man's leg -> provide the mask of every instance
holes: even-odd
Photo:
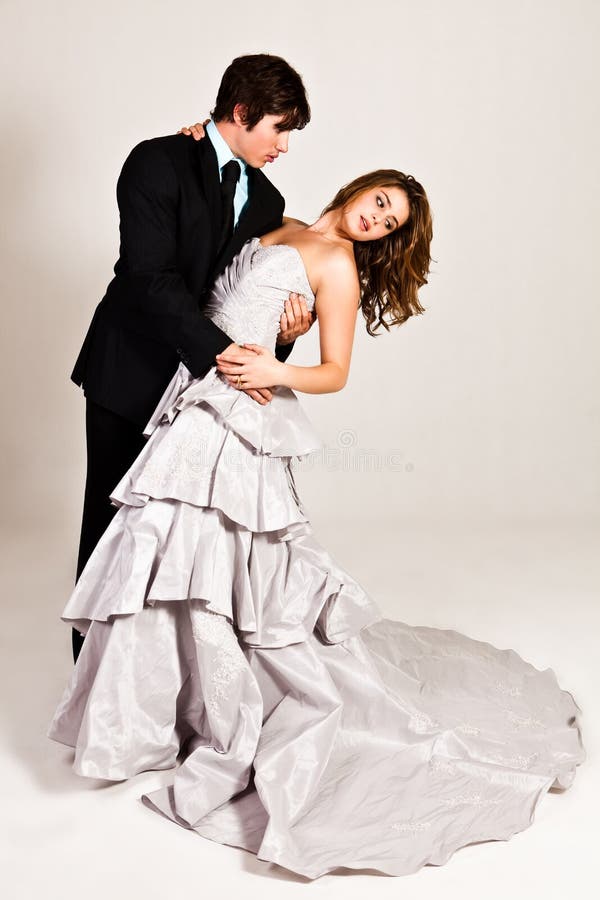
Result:
[[[109,496],[142,449],[146,441],[141,432],[141,427],[109,410],[87,399],[86,412],[87,469],[82,524],[76,575],[77,581],[97,543],[118,510],[110,503]],[[85,638],[74,628],[72,634],[73,657],[76,662]]]

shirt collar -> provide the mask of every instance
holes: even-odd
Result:
[[[207,135],[211,141],[216,152],[218,165],[220,170],[231,160],[235,159],[240,164],[241,170],[241,174],[244,174],[246,170],[246,162],[240,158],[235,156],[233,152],[218,130],[213,120],[210,120],[206,126],[205,130]]]

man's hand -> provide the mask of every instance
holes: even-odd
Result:
[[[202,140],[205,136],[205,127],[211,119],[207,119],[202,123],[196,123],[190,126],[183,126],[176,134],[183,134],[189,136],[191,135],[197,141]]]
[[[314,314],[308,310],[306,300],[303,296],[296,293],[290,293],[289,298],[285,303],[285,313],[281,315],[280,324],[280,330],[277,339],[277,344],[282,345],[292,343],[299,337],[307,332],[315,320]]]
[[[245,393],[261,405],[267,405],[272,400],[273,394],[268,388],[254,390],[250,389],[243,389],[244,394]],[[237,379],[231,376],[227,379],[234,387],[237,383]]]

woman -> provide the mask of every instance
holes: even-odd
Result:
[[[263,238],[250,240],[215,284],[206,313],[237,342],[256,348],[256,360],[244,364],[223,356],[203,379],[193,379],[182,364],[145,430],[150,440],[110,497],[120,508],[89,561],[62,616],[88,636],[50,728],[49,736],[75,748],[75,772],[118,781],[145,770],[173,767],[181,754],[173,785],[143,797],[149,807],[208,838],[239,846],[312,879],[341,865],[403,875],[429,862],[440,864],[465,843],[506,838],[529,825],[538,799],[552,786],[567,787],[583,757],[576,703],[549,671],[539,672],[512,651],[501,651],[453,632],[411,627],[383,618],[376,606],[315,540],[293,482],[291,460],[321,446],[291,389],[313,393],[341,390],[348,376],[356,315],[360,307],[371,332],[422,312],[416,293],[427,278],[432,221],[425,191],[411,176],[382,169],[347,184],[312,226],[292,221]],[[278,362],[272,352],[284,303],[290,292],[303,293],[318,315],[322,363],[307,368]],[[261,407],[243,391],[278,384],[270,404]]]

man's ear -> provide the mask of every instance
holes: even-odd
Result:
[[[248,110],[246,104],[236,104],[233,110],[233,116],[235,124],[241,127],[245,127],[247,122],[248,116]]]

